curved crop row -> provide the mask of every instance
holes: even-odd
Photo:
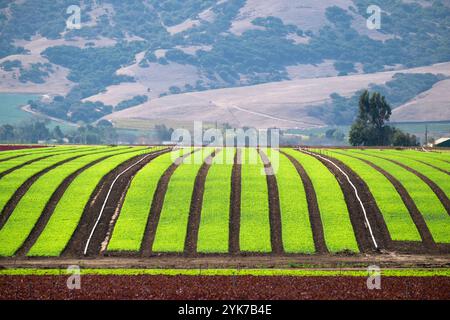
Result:
[[[428,153],[416,151],[407,150],[403,151],[393,150],[384,150],[383,152],[379,152],[378,155],[381,156],[387,155],[400,157],[406,159],[415,160],[419,162],[425,163],[445,171],[450,172],[450,163],[442,160],[444,159],[434,157],[432,153],[428,152]],[[448,156],[446,160],[450,161],[450,156]]]
[[[345,164],[359,176],[366,183],[376,202],[382,214],[392,240],[397,241],[421,241],[420,235],[401,197],[395,188],[385,176],[361,160],[345,155],[346,150],[336,151],[337,152],[330,151],[330,155]]]
[[[20,186],[26,182],[29,179],[40,172],[69,159],[82,155],[87,152],[97,152],[95,149],[90,151],[83,148],[79,150],[81,151],[58,154],[54,156],[41,160],[25,166],[18,170],[16,170],[5,176],[0,179],[0,212],[2,211],[9,200],[14,194]]]
[[[286,150],[286,152],[300,162],[305,169],[313,184],[316,194],[323,226],[326,245],[330,252],[339,252],[347,250],[354,252],[359,252],[358,246],[343,193],[335,177],[320,161],[313,157],[294,150]]]
[[[76,177],[67,189],[62,197],[59,201],[52,215],[45,228],[29,252],[27,256],[59,256],[66,247],[78,225],[87,204],[92,195],[102,178],[123,163],[137,156],[149,153],[150,149],[143,147],[141,148],[134,148],[129,152],[113,156],[89,168]]]
[[[12,256],[21,246],[28,237],[43,211],[53,194],[66,178],[78,170],[93,162],[106,157],[125,152],[122,147],[103,150],[96,150],[94,154],[87,154],[60,166],[46,173],[37,180],[20,200],[6,223],[0,231],[0,256]]]
[[[211,148],[207,148],[196,152],[186,157],[181,165],[177,169],[171,178],[169,184],[165,197],[153,245],[152,251],[156,252],[179,253],[184,251],[191,201],[196,178],[199,170],[203,164],[205,159],[215,150]]]
[[[292,253],[314,253],[315,249],[306,196],[305,189],[300,176],[295,167],[287,157],[274,150],[270,149],[267,152],[268,157],[274,169],[277,181],[279,194],[282,228],[282,233],[283,245],[285,252]]]
[[[272,251],[270,229],[270,217],[268,195],[268,187],[263,163],[257,150],[253,148],[244,148],[242,152],[241,192],[240,234],[240,251],[245,252],[260,252],[267,253]]]
[[[108,246],[108,251],[139,251],[141,247],[144,234],[152,203],[152,201],[160,179],[173,162],[174,157],[175,158],[191,152],[191,149],[183,149],[182,153],[175,151],[160,156],[149,163],[141,170],[137,173],[132,182],[127,193],[118,219],[114,228],[113,234]]]
[[[377,156],[398,162],[420,173],[428,178],[436,184],[440,188],[441,188],[448,198],[450,196],[450,177],[444,174],[438,170],[434,168],[412,159],[404,157],[400,155],[393,155],[390,153],[377,153],[373,151],[367,152],[372,155]]]
[[[406,189],[421,213],[436,243],[450,243],[450,217],[436,195],[429,186],[418,177],[400,166],[389,161],[375,157],[369,153],[353,150],[348,152],[358,157],[369,161],[385,170],[397,179]]]
[[[57,147],[33,148],[29,149],[21,149],[17,150],[1,151],[0,154],[0,160],[7,159],[7,158],[23,156],[30,154],[34,154],[45,153],[53,151],[60,151],[66,149],[73,148],[73,146],[59,146]]]
[[[203,253],[227,253],[229,248],[229,231],[230,211],[231,183],[234,157],[236,150],[232,148],[226,148],[216,155],[209,170],[206,180],[201,215],[201,219],[199,229],[197,247],[197,251]]]
[[[45,152],[33,154],[29,154],[16,158],[0,162],[0,174],[4,173],[7,171],[22,165],[28,162],[33,161],[37,161],[42,158],[54,156],[62,154],[68,154],[81,151],[86,151],[94,149],[92,148],[77,147],[79,148],[73,148],[50,150],[49,152]]]

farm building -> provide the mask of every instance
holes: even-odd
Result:
[[[442,138],[435,141],[434,146],[435,147],[450,148],[450,138],[446,137],[448,138]]]

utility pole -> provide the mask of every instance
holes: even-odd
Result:
[[[425,144],[423,145],[427,146],[428,144],[428,125],[426,125],[425,134]]]

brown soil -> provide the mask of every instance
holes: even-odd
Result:
[[[189,153],[177,159],[165,172],[160,179],[152,201],[152,203],[142,243],[141,251],[141,255],[145,257],[149,257],[153,255],[152,250],[153,245],[155,236],[161,213],[165,197],[166,192],[168,188],[169,182],[176,169],[180,166],[185,158],[189,157],[193,153]],[[196,152],[197,150],[193,151]]]
[[[284,155],[290,160],[297,170],[298,173],[301,178],[305,190],[307,201],[310,220],[315,246],[316,253],[321,254],[328,253],[328,251],[325,240],[324,236],[323,225],[322,223],[316,195],[313,184],[302,165],[293,157],[281,151],[280,152]]]
[[[286,269],[296,268],[321,269],[344,269],[365,268],[370,265],[377,265],[383,268],[450,268],[450,254],[404,254],[393,252],[386,253],[349,255],[339,254],[292,255],[276,256],[270,254],[257,256],[253,255],[242,256],[228,255],[209,255],[186,258],[182,255],[166,255],[147,257],[111,257],[101,256],[94,259],[64,258],[32,258],[28,259],[0,258],[0,269],[6,268],[59,269],[64,269],[71,265],[78,265],[82,268],[90,269],[129,268],[154,269],[162,268],[169,269],[177,268],[186,269],[236,268],[266,268],[271,269],[275,268]]]
[[[50,199],[43,211],[39,219],[21,248],[17,251],[16,256],[19,257],[25,257],[28,252],[37,240],[38,238],[45,228],[53,213],[59,201],[69,186],[76,177],[84,171],[96,164],[112,156],[107,156],[97,160],[87,165],[75,172],[65,179],[62,183],[53,194]]]
[[[30,146],[24,145],[0,145],[0,152],[3,151],[10,151],[26,149],[33,149],[42,148],[46,148],[49,146],[45,146],[31,145]]]
[[[388,249],[392,248],[392,241],[387,227],[384,220],[381,212],[369,188],[363,179],[362,179],[346,165],[339,160],[322,155],[322,157],[326,158],[332,161],[342,169],[350,178],[350,179],[357,189],[360,198],[365,208],[371,228],[378,245],[379,249]],[[358,204],[359,212],[359,217],[350,217],[356,220],[359,220],[358,225],[364,225],[366,230],[365,235],[366,237],[370,237],[362,211]],[[350,193],[354,195],[354,191],[348,183],[347,179],[334,167],[330,166],[334,174],[338,173],[337,179],[347,183]],[[354,199],[349,198],[349,201],[354,200],[354,204],[358,203],[355,196]],[[370,239],[370,244],[372,247],[372,242]]]
[[[13,212],[17,205],[21,199],[33,184],[36,181],[42,176],[53,169],[62,165],[78,158],[83,155],[79,155],[74,157],[73,157],[57,163],[41,171],[30,178],[23,184],[19,187],[11,198],[10,198],[0,214],[0,230],[4,226]]]
[[[425,278],[417,277],[381,277],[381,290],[368,290],[366,277],[264,277],[242,276],[237,277],[215,276],[176,276],[172,277],[164,276],[81,276],[81,290],[67,290],[67,276],[63,276],[0,276],[0,300],[58,300],[62,299],[79,300],[125,299],[142,300],[202,300],[206,299],[215,300],[227,299],[234,300],[329,300],[392,299],[396,300],[409,299],[425,300],[434,299],[450,300],[450,277],[429,277]]]
[[[264,165],[266,176],[268,190],[269,204],[270,223],[271,237],[271,241],[272,253],[278,255],[284,252],[282,237],[281,211],[280,206],[279,193],[277,181],[276,177],[274,174],[273,168],[266,154],[261,150],[259,151],[260,156]]]
[[[213,160],[217,153],[221,151],[218,149],[206,158],[197,175],[192,195],[187,231],[185,242],[185,246],[184,251],[185,255],[190,256],[194,256],[197,252],[197,245],[198,235],[201,218],[202,206],[206,180],[207,175],[210,168]]]
[[[241,183],[242,155],[241,150],[237,149],[236,151],[232,173],[230,205],[229,237],[229,254],[238,254],[240,250],[240,221],[241,199]]]
[[[101,180],[86,206],[79,224],[62,255],[70,257],[73,256],[78,257],[83,256],[84,247],[95,224],[102,207],[103,203],[112,184],[118,175],[129,167],[146,157],[146,159],[121,176],[117,182],[111,193],[102,216],[90,244],[87,254],[89,256],[98,256],[102,248],[102,243],[106,237],[110,226],[111,220],[114,215],[115,210],[120,201],[122,194],[127,191],[128,183],[140,169],[157,156],[160,154],[158,152],[156,155],[148,157],[148,154],[137,156],[121,164],[109,173]]]
[[[393,185],[399,194],[401,198],[408,210],[417,228],[422,239],[422,243],[426,249],[432,252],[436,252],[438,250],[437,246],[425,221],[422,215],[411,197],[403,185],[394,177],[389,173],[376,165],[369,161],[356,156],[350,156],[360,160],[371,166],[373,168],[384,175]],[[403,243],[402,246],[406,247],[410,247],[407,243]]]
[[[316,157],[336,178],[342,190],[348,210],[350,218],[358,245],[360,252],[369,252],[375,249],[373,244],[371,240],[369,232],[365,224],[364,214],[360,206],[356,196],[353,189],[343,174],[335,167],[326,161],[318,157]]]

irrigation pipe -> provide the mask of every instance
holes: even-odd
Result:
[[[115,178],[109,190],[105,199],[98,217],[94,226],[87,241],[86,245],[84,249],[84,254],[86,257],[90,243],[98,225],[101,219],[112,191],[116,183],[120,178],[122,176],[134,167],[141,163],[142,162],[146,159],[151,156],[154,156],[165,152],[168,150],[162,150],[162,151],[151,153],[146,156],[123,171]]]
[[[356,187],[353,183],[348,175],[337,165],[332,161],[320,155],[313,153],[310,152],[303,149],[299,149],[303,152],[315,157],[317,157],[331,164],[339,170],[346,178],[354,190],[354,192],[361,207],[363,211],[365,220],[366,221],[366,225],[370,233],[371,238],[374,245],[375,249],[378,249],[378,245],[373,233],[371,225],[368,219],[367,213],[363,203],[359,195],[358,191]]]

